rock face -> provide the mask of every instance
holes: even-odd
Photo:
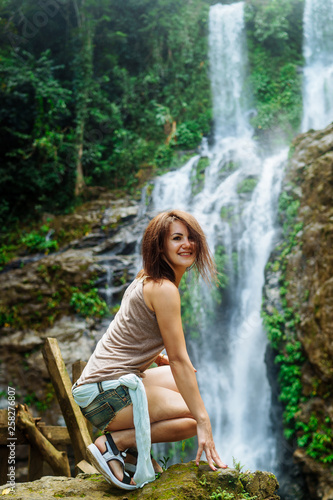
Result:
[[[305,474],[311,498],[328,500],[333,498],[333,329],[333,130],[333,124],[322,131],[313,131],[300,135],[294,140],[283,189],[289,199],[295,201],[299,206],[296,216],[292,223],[296,229],[287,250],[280,241],[272,256],[270,269],[267,273],[265,289],[266,301],[266,310],[270,315],[275,311],[282,312],[281,297],[285,300],[285,309],[295,312],[293,318],[289,317],[284,326],[285,338],[285,345],[292,336],[301,343],[301,350],[304,357],[300,371],[301,395],[295,417],[297,422],[294,458],[300,463]],[[291,201],[289,206],[285,207],[283,223],[290,226]]]
[[[10,263],[0,274],[0,339],[1,359],[0,390],[7,391],[7,385],[15,386],[18,403],[26,402],[37,411],[43,410],[43,420],[50,425],[57,424],[61,414],[55,399],[41,352],[46,337],[57,337],[70,376],[72,363],[77,360],[87,360],[112,318],[112,308],[119,303],[123,292],[138,270],[137,255],[141,234],[147,220],[139,215],[140,203],[127,197],[117,199],[114,194],[103,190],[97,199],[83,205],[73,214],[57,217],[47,216],[53,232],[52,238],[61,241],[61,247],[56,253],[48,254],[23,255]],[[101,319],[96,315],[77,312],[70,303],[74,292],[88,292],[93,288],[97,288],[99,293],[111,308],[110,314]]]
[[[9,498],[19,500],[45,500],[57,498],[70,498],[74,500],[85,498],[100,500],[107,498],[111,500],[161,500],[166,499],[185,500],[221,499],[236,500],[240,499],[271,500],[279,500],[280,497],[276,494],[278,483],[274,475],[267,472],[242,473],[235,470],[221,470],[214,472],[209,469],[208,465],[202,462],[198,467],[192,462],[171,466],[167,471],[163,472],[159,478],[140,489],[130,492],[114,488],[100,476],[96,475],[79,474],[76,478],[46,476],[34,482],[17,484]],[[1,486],[0,494],[4,495],[9,486]]]

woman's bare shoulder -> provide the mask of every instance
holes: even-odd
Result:
[[[178,289],[174,283],[167,279],[161,279],[159,280],[147,280],[145,283],[144,287],[151,290],[155,293],[161,294],[168,293],[175,293],[179,294]]]
[[[165,304],[171,301],[179,301],[179,293],[178,289],[174,283],[167,279],[162,279],[157,281],[149,280],[145,282],[144,287],[144,296],[146,301],[150,308],[154,310],[158,304],[165,303]]]

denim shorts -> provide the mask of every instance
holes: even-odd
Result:
[[[114,389],[102,390],[102,384],[98,384],[100,387],[100,393],[87,407],[83,408],[81,406],[81,411],[87,420],[91,422],[94,426],[103,431],[114,418],[119,411],[132,404],[128,388],[125,386],[121,385]]]

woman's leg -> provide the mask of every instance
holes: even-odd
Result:
[[[170,366],[164,364],[164,366],[152,368],[145,371],[145,376],[143,380],[145,387],[150,386],[159,386],[167,388],[176,392],[179,392],[172,374]]]
[[[196,423],[182,397],[178,391],[169,366],[164,366],[147,370],[146,375],[143,381],[146,390],[151,426],[151,443],[168,442],[173,442],[187,439],[196,435]],[[110,431],[117,447],[121,451],[131,447],[136,447],[134,423],[132,406],[128,406],[117,413],[116,417],[111,421],[106,430]],[[118,479],[122,480],[123,471],[119,463],[115,462],[112,465],[112,470]],[[100,436],[94,443],[101,451],[105,452],[105,436]]]

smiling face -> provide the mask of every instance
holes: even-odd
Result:
[[[196,256],[196,244],[189,232],[185,224],[175,219],[170,225],[168,234],[165,241],[163,252],[163,257],[173,269],[176,274],[183,274],[187,268],[191,266],[195,262]]]

